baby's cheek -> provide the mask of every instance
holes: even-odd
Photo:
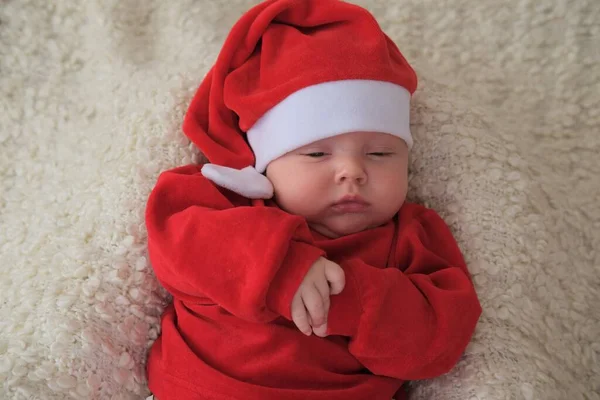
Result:
[[[277,203],[281,208],[289,213],[296,215],[306,216],[310,214],[311,203],[309,194],[303,191],[295,185],[287,185],[283,188],[276,188],[276,197],[275,199]]]
[[[393,216],[400,208],[405,200],[407,192],[407,186],[406,181],[400,181],[396,178],[387,182],[380,187],[379,197],[380,201],[380,210],[384,213]]]

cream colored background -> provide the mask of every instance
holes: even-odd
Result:
[[[159,171],[198,159],[180,132],[180,122],[190,97],[214,60],[229,28],[252,1],[182,0],[170,3],[156,0],[56,1],[4,0],[0,5],[0,399],[140,399],[146,395],[143,367],[146,347],[155,337],[165,297],[155,281],[145,257],[144,202]],[[485,310],[474,339],[461,363],[447,376],[416,385],[415,399],[600,399],[600,177],[600,3],[595,0],[512,0],[502,1],[362,0],[416,68],[422,82],[413,102],[413,129],[416,139],[411,187],[413,198],[435,207],[450,223],[468,259]]]

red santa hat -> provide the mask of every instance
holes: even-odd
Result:
[[[231,30],[214,65],[200,86],[191,103],[184,121],[183,130],[190,140],[199,147],[210,163],[203,166],[202,174],[217,184],[248,198],[265,199],[273,197],[273,187],[263,173],[270,162],[293,150],[319,140],[354,131],[371,131],[387,133],[400,137],[411,147],[412,141],[409,124],[410,99],[417,86],[416,74],[395,45],[381,29],[371,14],[363,8],[338,0],[268,0],[245,13]]]

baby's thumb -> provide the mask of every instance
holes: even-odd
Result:
[[[343,270],[339,265],[331,261],[326,264],[325,270],[325,276],[330,286],[330,294],[335,295],[341,293],[345,286],[345,274]]]

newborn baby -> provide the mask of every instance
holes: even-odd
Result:
[[[162,317],[162,331],[148,357],[149,388],[159,400],[213,399],[269,399],[328,400],[404,398],[404,381],[431,378],[448,372],[457,362],[473,334],[481,309],[463,257],[448,227],[433,210],[406,202],[408,158],[413,142],[409,122],[410,99],[417,86],[417,75],[367,10],[338,0],[270,0],[250,9],[233,27],[216,62],[192,100],[182,130],[209,160],[209,164],[184,166],[162,173],[149,199],[146,216],[150,258],[157,278],[174,298]]]

